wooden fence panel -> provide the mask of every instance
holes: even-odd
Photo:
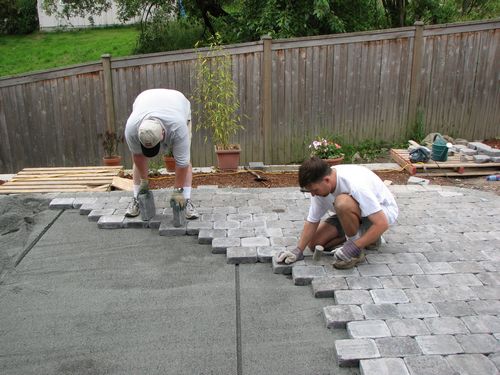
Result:
[[[260,161],[277,164],[299,162],[309,153],[308,146],[317,135],[339,135],[348,143],[370,140],[396,141],[404,139],[414,116],[415,106],[422,112],[426,131],[435,131],[469,139],[493,137],[498,135],[500,114],[500,20],[420,27],[421,38],[414,27],[368,32],[271,41],[269,49],[271,58],[266,66],[270,74],[270,128],[263,121],[263,41],[229,46],[224,50],[232,57],[232,72],[241,106],[240,113],[245,130],[238,133],[234,140],[243,146],[241,162]],[[99,136],[107,127],[104,85],[104,64],[99,62],[0,79],[0,173],[13,173],[25,167],[54,166],[75,166],[99,164],[103,153]],[[196,84],[195,72],[197,51],[188,50],[111,59],[112,91],[116,129],[123,131],[134,100],[141,91],[159,87],[177,89],[190,99]],[[215,165],[215,156],[211,142],[203,142],[207,131],[196,131],[198,104],[192,103],[193,120],[192,161],[195,166]],[[125,144],[120,147],[126,166],[131,167],[130,155]],[[420,54],[414,47],[417,42],[423,47]],[[411,87],[412,78],[418,83]]]

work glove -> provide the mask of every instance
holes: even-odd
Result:
[[[140,185],[139,188],[139,194],[145,194],[149,192],[149,180],[147,179],[141,179]]]
[[[293,250],[289,250],[281,251],[278,255],[276,260],[280,263],[290,264],[304,259],[304,256],[302,251],[297,247]]]
[[[349,240],[347,240],[343,245],[343,246],[335,250],[334,255],[334,256],[337,261],[341,261],[348,262],[352,260],[354,258],[359,258],[362,252],[362,250],[356,246],[356,245],[353,241]]]
[[[173,192],[170,199],[170,205],[172,208],[176,206],[178,206],[181,210],[185,208],[186,206],[186,199],[184,198],[183,191],[182,189],[176,188]]]

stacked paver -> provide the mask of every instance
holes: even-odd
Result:
[[[154,191],[158,215],[148,223],[123,217],[131,197],[115,195],[57,198],[51,202],[51,208],[77,208],[102,228],[121,228],[138,227],[158,230],[160,235],[198,235],[199,243],[211,244],[213,253],[226,254],[227,263],[272,262],[272,272],[291,276],[295,285],[308,285],[316,298],[328,298],[333,302],[323,310],[327,329],[346,329],[350,338],[335,341],[335,354],[340,366],[360,366],[361,374],[499,374],[500,364],[500,226],[498,219],[500,198],[488,193],[435,186],[392,186],[400,208],[398,224],[390,228],[384,237],[388,242],[375,251],[368,251],[366,262],[350,270],[337,270],[331,267],[331,257],[325,256],[317,263],[309,256],[293,265],[277,264],[272,257],[282,249],[295,247],[309,206],[309,197],[295,188],[275,189],[219,189],[212,187],[194,189],[193,198],[201,214],[200,219],[188,222],[185,228],[173,228],[171,210],[168,206],[169,191]]]

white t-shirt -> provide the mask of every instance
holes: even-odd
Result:
[[[340,194],[348,194],[357,201],[360,207],[362,218],[383,210],[386,214],[389,224],[394,224],[398,215],[398,207],[394,197],[387,187],[377,175],[367,168],[359,165],[346,165],[331,167],[337,171],[337,177],[336,188],[334,192],[325,197],[317,196],[312,196],[307,221],[315,223],[320,221],[323,216],[327,211],[332,211],[335,215],[335,210],[333,204],[336,196]]]
[[[153,89],[144,91],[138,95],[133,104],[133,110],[127,121],[125,129],[125,136],[128,146],[132,153],[137,154],[142,154],[141,145],[138,136],[138,127],[145,118],[154,118],[160,121],[165,131],[166,137],[161,143],[161,147],[160,152],[164,152],[169,146],[171,148],[177,165],[184,168],[190,164],[190,136],[187,122],[191,120],[191,114],[190,103],[182,93],[176,90],[164,89]]]

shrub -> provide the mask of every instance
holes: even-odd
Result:
[[[182,19],[175,20],[168,16],[162,15],[162,12],[156,12],[151,22],[145,23],[142,31],[139,37],[135,53],[149,53],[185,49],[193,48],[198,40],[202,36],[203,30],[203,26],[199,23],[195,21]]]
[[[37,0],[0,0],[0,33],[5,34],[28,34],[38,29],[38,21]]]

